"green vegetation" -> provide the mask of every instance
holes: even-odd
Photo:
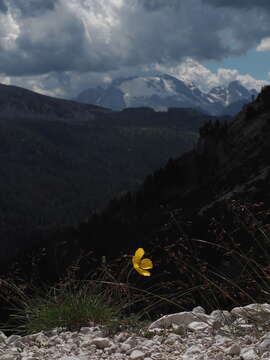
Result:
[[[24,335],[36,333],[42,331],[49,331],[57,328],[60,331],[78,331],[81,327],[93,325],[100,325],[104,327],[104,331],[110,334],[120,331],[139,331],[150,322],[141,319],[142,315],[131,313],[127,310],[135,300],[131,298],[131,288],[127,283],[111,282],[100,280],[80,281],[70,278],[71,273],[69,272],[68,277],[55,286],[40,288],[42,287],[28,289],[28,294],[12,281],[1,281],[1,293],[0,298],[4,299],[8,298],[9,307],[7,308],[10,313],[9,319],[5,322],[1,324],[0,329],[7,333]],[[132,288],[138,293],[140,289]],[[103,272],[99,277],[105,276]]]
[[[38,295],[26,296],[21,294],[21,292],[18,288],[14,287],[14,296],[19,294],[18,304],[14,306],[8,322],[3,326],[3,330],[11,333],[28,334],[32,334],[41,331],[48,331],[57,328],[60,330],[77,331],[82,327],[90,324],[99,325],[105,325],[109,331],[119,329],[120,325],[124,323],[120,305],[109,303],[104,293],[93,291],[93,284],[84,284],[68,286],[61,286],[50,288],[42,293],[37,289]],[[6,288],[10,285],[6,283]]]

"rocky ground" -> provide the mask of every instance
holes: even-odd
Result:
[[[96,360],[100,359],[111,360],[131,359],[136,360],[245,360],[270,359],[270,304],[252,304],[247,306],[234,308],[230,312],[217,310],[207,315],[202,307],[195,308],[190,312],[182,312],[164,316],[153,323],[139,334],[128,332],[121,332],[111,336],[107,336],[104,329],[98,326],[91,326],[82,328],[77,332],[60,331],[60,329],[56,329],[50,332],[41,332],[23,337],[16,335],[7,336],[0,332],[0,360]]]

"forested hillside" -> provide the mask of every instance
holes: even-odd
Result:
[[[48,97],[20,88],[2,85],[0,89],[0,155],[1,159],[0,182],[0,232],[1,238],[0,245],[1,253],[5,260],[19,248],[27,246],[29,236],[37,231],[41,233],[50,228],[65,225],[74,225],[88,218],[92,212],[105,206],[112,197],[124,192],[134,190],[142,183],[145,176],[156,169],[165,165],[169,158],[178,156],[192,148],[196,142],[200,125],[212,118],[190,109],[171,109],[167,112],[158,113],[149,108],[127,109],[121,112],[113,112],[106,109]]]

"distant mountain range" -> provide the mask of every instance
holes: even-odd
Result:
[[[214,87],[208,93],[204,93],[192,83],[186,83],[176,78],[166,74],[153,76],[137,76],[115,79],[111,84],[106,87],[89,88],[81,92],[76,99],[78,102],[97,105],[107,107],[114,110],[121,110],[127,107],[151,107],[157,111],[165,111],[169,108],[173,107],[194,108],[212,115],[233,115],[240,111],[244,105],[251,101],[253,97],[257,95],[256,89],[249,90],[242,85],[239,81],[233,81],[226,87]]]

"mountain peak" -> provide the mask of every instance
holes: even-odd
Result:
[[[231,91],[237,91],[241,93],[241,94],[245,96],[249,96],[250,95],[250,91],[242,85],[240,81],[236,80],[231,82],[230,82],[228,86],[228,90]]]
[[[244,87],[239,80],[234,80],[229,83],[229,87],[233,87],[236,86],[239,87],[237,86]]]
[[[85,103],[90,103],[111,108],[114,110],[121,110],[127,107],[151,107],[158,111],[163,111],[173,107],[192,108],[199,109],[212,115],[233,114],[239,111],[243,105],[249,102],[254,92],[250,92],[238,81],[233,81],[226,87],[218,86],[213,88],[206,94],[202,92],[194,83],[189,83],[178,79],[166,73],[160,73],[158,74],[148,74],[123,78],[117,78],[106,88],[99,88],[83,91],[77,96],[77,101]],[[230,106],[235,103],[237,106]],[[227,109],[228,105],[231,108]]]

